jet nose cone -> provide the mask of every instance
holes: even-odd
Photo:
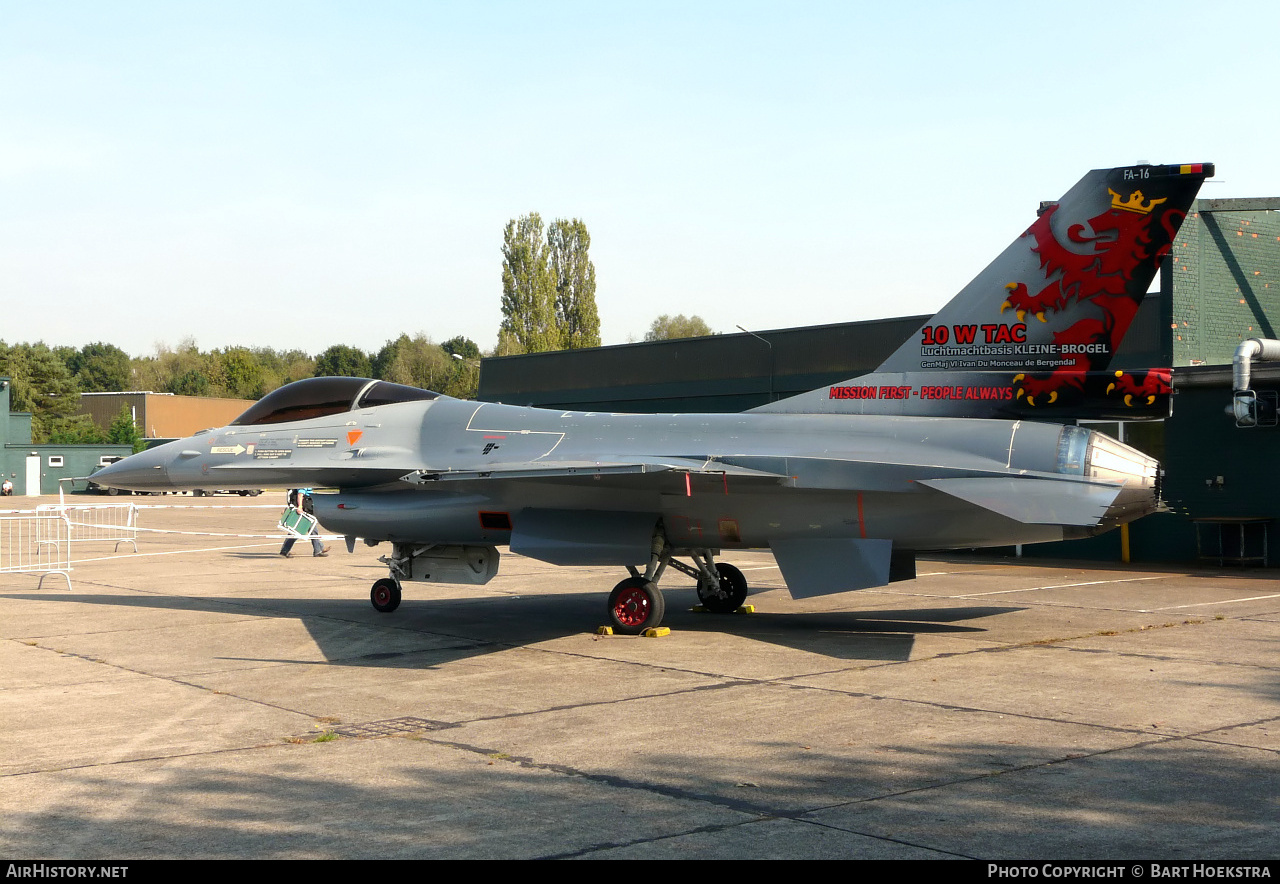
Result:
[[[101,486],[128,490],[143,491],[170,487],[167,466],[170,458],[165,446],[160,446],[125,458],[100,470],[92,475],[92,481]]]

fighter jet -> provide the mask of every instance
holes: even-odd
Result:
[[[693,579],[701,606],[712,612],[737,611],[749,592],[742,572],[717,557],[734,550],[769,548],[793,597],[806,597],[877,586],[912,577],[918,551],[1025,544],[1095,535],[1154,511],[1158,496],[1157,461],[1100,433],[1066,423],[1078,417],[1151,417],[1169,413],[1170,371],[1110,372],[1108,365],[1211,164],[1130,166],[1090,172],[1058,202],[1043,204],[1033,224],[874,373],[737,414],[614,414],[561,411],[466,401],[379,380],[329,377],[298,381],[266,395],[231,424],[128,457],[96,474],[98,484],[131,490],[314,487],[334,490],[315,497],[315,513],[326,530],[372,545],[389,541],[388,576],[373,584],[370,600],[379,612],[396,610],[405,584],[426,581],[483,585],[499,571],[499,547],[557,565],[612,565],[630,572],[610,593],[606,613],[617,632],[636,634],[662,623],[665,599],[657,584],[669,567]]]

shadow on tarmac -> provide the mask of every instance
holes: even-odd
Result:
[[[767,777],[743,790],[741,762],[711,752],[692,765],[689,755],[661,745],[634,748],[628,765],[587,769],[552,767],[510,754],[493,761],[503,746],[471,746],[441,737],[450,752],[472,753],[475,761],[442,768],[429,746],[376,744],[377,752],[399,754],[383,766],[377,785],[357,781],[355,753],[374,752],[375,744],[353,740],[278,747],[261,770],[238,771],[203,763],[141,762],[128,780],[99,769],[64,771],[57,802],[38,811],[12,812],[0,826],[13,855],[64,856],[319,858],[541,858],[587,856],[746,858],[882,857],[1063,858],[1265,859],[1274,856],[1273,796],[1262,784],[1275,781],[1270,757],[1241,758],[1233,769],[1222,769],[1222,755],[1209,746],[1181,745],[1176,773],[1158,744],[1075,758],[1067,747],[991,742],[864,745],[852,734],[849,751],[759,745],[772,758]],[[100,805],[103,794],[129,812],[105,815]]]
[[[603,594],[594,592],[469,599],[407,599],[395,613],[382,615],[361,599],[255,598],[101,594],[10,594],[35,601],[296,619],[307,629],[328,664],[349,666],[431,666],[514,647],[525,647],[594,631],[605,619]],[[909,660],[916,634],[982,634],[986,629],[963,622],[1024,610],[1015,606],[972,606],[801,613],[758,612],[748,615],[719,615],[691,612],[691,593],[668,591],[665,624],[675,633],[731,635],[846,661],[891,662]],[[386,651],[366,652],[369,630],[387,631]],[[304,661],[259,658],[225,657],[287,663]],[[361,639],[356,641],[350,627],[358,625]]]

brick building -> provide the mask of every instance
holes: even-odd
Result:
[[[1173,365],[1229,365],[1238,343],[1251,337],[1278,338],[1280,330],[1280,198],[1197,200],[1174,242],[1168,272],[1171,281],[1170,324]]]

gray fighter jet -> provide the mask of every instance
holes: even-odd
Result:
[[[916,551],[1021,544],[1095,535],[1154,511],[1158,500],[1158,463],[1099,432],[1057,422],[1083,417],[1153,417],[1169,413],[1170,370],[1125,372],[1106,369],[1211,164],[1171,166],[1140,165],[1090,172],[1057,203],[1045,203],[1029,228],[874,373],[738,414],[613,414],[568,412],[465,401],[379,380],[316,377],[279,388],[228,425],[134,455],[95,474],[98,484],[131,490],[314,487],[336,490],[315,497],[316,516],[327,530],[369,543],[390,542],[389,575],[372,585],[372,604],[383,613],[397,609],[405,582],[487,583],[498,571],[499,547],[557,565],[617,565],[631,572],[609,594],[608,615],[617,630],[634,634],[662,623],[665,602],[657,585],[668,566],[692,578],[703,607],[729,613],[742,605],[749,588],[740,570],[716,559],[722,551],[768,547],[793,595],[803,597],[877,586],[913,576]]]

